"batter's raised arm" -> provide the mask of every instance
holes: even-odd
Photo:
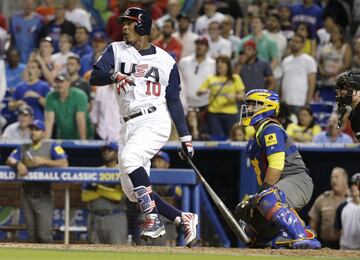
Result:
[[[192,141],[192,137],[188,129],[182,104],[180,98],[180,77],[178,69],[175,63],[171,71],[169,79],[169,84],[166,89],[166,96],[167,106],[171,117],[175,125],[179,135],[182,146],[186,155],[192,157],[194,152],[191,141]]]
[[[89,82],[91,85],[98,86],[103,86],[108,85],[114,83],[114,79],[112,78],[114,71],[114,63],[115,65],[114,58],[113,49],[111,45],[109,45],[105,50],[103,54],[99,60],[94,64],[93,69]]]

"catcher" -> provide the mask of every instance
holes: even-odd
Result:
[[[250,160],[260,187],[258,193],[249,197],[249,199],[237,204],[235,216],[253,242],[254,247],[261,246],[270,246],[274,248],[309,249],[318,249],[322,247],[314,231],[306,227],[296,212],[308,203],[313,191],[313,182],[298,150],[279,123],[275,118],[279,110],[279,99],[278,95],[270,91],[262,89],[257,89],[247,92],[245,103],[241,108],[240,119],[243,126],[252,125],[256,131],[254,136],[249,142],[247,148],[247,154]]]
[[[335,86],[336,90],[336,100],[338,107],[338,112],[339,116],[338,127],[341,128],[343,124],[343,120],[346,116],[350,120],[352,129],[358,141],[360,142],[360,72],[348,71],[341,74],[337,77]]]

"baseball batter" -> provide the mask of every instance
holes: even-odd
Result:
[[[260,89],[250,90],[246,95],[246,101],[241,110],[241,122],[244,126],[253,125],[256,131],[254,138],[250,140],[247,149],[247,153],[257,178],[260,188],[257,194],[251,197],[249,201],[243,202],[238,205],[235,214],[237,218],[245,221],[249,225],[244,225],[247,233],[257,242],[271,241],[272,248],[288,248],[301,249],[305,248],[316,249],[322,247],[316,237],[315,232],[305,226],[295,210],[303,207],[309,202],[313,189],[313,182],[303,161],[296,147],[281,126],[275,119],[279,109],[279,96],[271,91]]]
[[[121,174],[121,182],[123,190],[130,201],[137,202],[145,216],[146,222],[140,236],[144,239],[154,239],[164,235],[166,231],[159,215],[160,214],[181,226],[184,232],[186,246],[190,246],[192,241],[196,239],[196,227],[198,223],[198,218],[196,214],[182,212],[167,203],[152,190],[149,178],[151,159],[163,146],[168,140],[171,129],[171,118],[175,124],[185,153],[183,156],[193,156],[192,138],[187,127],[183,109],[179,96],[180,90],[180,76],[174,59],[163,50],[149,43],[149,38],[152,20],[150,15],[144,10],[139,8],[129,8],[117,21],[123,25],[123,36],[125,41],[111,43],[94,66],[90,80],[90,85],[101,86],[116,83],[115,92],[117,98],[122,126],[119,144],[119,166]]]

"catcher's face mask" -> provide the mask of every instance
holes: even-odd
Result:
[[[338,122],[338,128],[341,128],[343,125],[343,118],[345,114],[347,111],[351,111],[351,106],[352,100],[354,95],[358,92],[352,89],[343,89],[337,88],[336,91],[336,100],[338,107],[338,113],[339,117]]]
[[[336,89],[336,101],[339,107],[345,106],[347,105],[351,105],[352,101],[352,98],[355,94],[356,96],[356,91],[355,91],[352,89]]]

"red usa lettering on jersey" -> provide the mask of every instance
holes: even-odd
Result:
[[[153,80],[151,81],[156,82],[160,82],[159,76],[159,72],[158,68],[150,66],[149,64],[136,64],[132,63],[130,64],[121,62],[119,67],[121,73],[129,76],[132,75],[136,77],[152,78]]]

